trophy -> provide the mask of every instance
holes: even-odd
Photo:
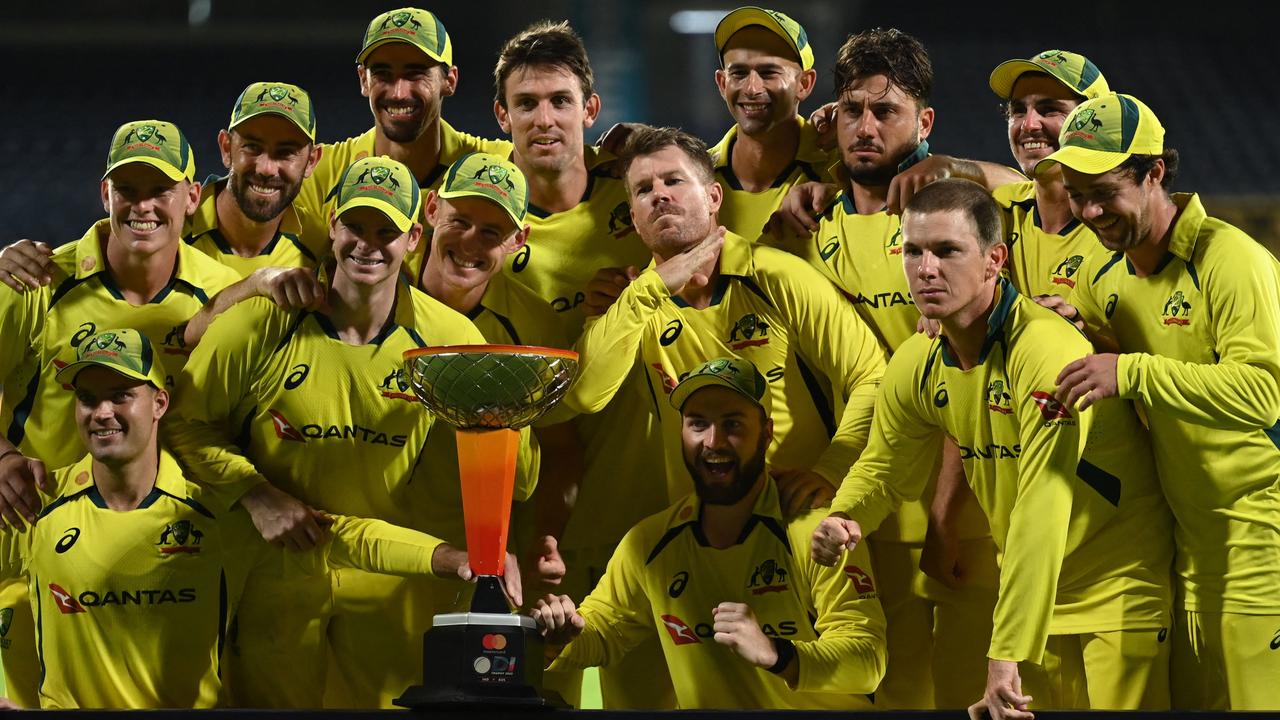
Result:
[[[472,345],[419,348],[404,353],[405,374],[416,395],[431,412],[455,426],[469,564],[478,580],[469,613],[436,614],[423,642],[424,683],[410,688],[393,702],[401,707],[418,708],[465,703],[516,705],[545,705],[535,688],[541,686],[543,651],[533,618],[512,613],[502,586],[520,428],[533,423],[563,398],[577,370],[578,356],[574,351],[528,346]]]

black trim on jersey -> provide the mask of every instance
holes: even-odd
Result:
[[[789,556],[793,555],[786,531],[775,517],[760,515],[753,515],[749,521],[738,541],[738,545],[744,543],[753,527],[757,523],[761,524],[768,530],[781,542]]]
[[[660,538],[648,556],[645,563],[647,565],[652,563],[666,546],[683,532],[687,529],[692,529],[697,536],[696,528],[698,523],[698,518],[689,521],[671,528]]]
[[[419,180],[419,188],[428,188],[434,184],[449,167],[445,165],[439,164]]]
[[[1114,506],[1118,507],[1121,495],[1121,483],[1120,479],[1082,458],[1079,462],[1076,471],[1077,476],[1096,491],[1106,500]]]
[[[10,426],[6,433],[6,438],[16,449],[25,437],[25,424],[29,417],[38,393],[41,376],[40,368],[37,368],[27,387],[26,393],[21,400],[15,407]]]
[[[1193,262],[1187,261],[1185,264],[1187,271],[1197,291],[1201,290],[1198,274]]]
[[[318,262],[318,260],[312,251],[302,243],[298,235],[291,233],[279,233],[276,238],[283,237],[289,240],[302,255],[314,262]],[[275,239],[271,242],[274,246]]]
[[[306,313],[314,317],[317,323],[324,333],[332,339],[340,340],[335,328],[328,317],[318,312],[307,311]]]
[[[509,336],[513,345],[523,345],[519,335],[514,326],[508,318],[494,311],[488,310],[502,326]],[[467,316],[470,320],[474,321],[487,309],[482,305],[477,305]]]
[[[46,670],[45,655],[43,651],[43,593],[40,588],[40,579],[38,575],[33,578],[37,589],[36,596],[36,625],[37,653],[40,665],[40,677],[38,689],[42,691],[46,676]]]
[[[157,486],[152,488],[152,489],[148,494],[139,504],[135,509],[144,509],[149,508],[154,505],[156,501],[165,496],[174,497],[166,493]]]
[[[138,509],[142,509],[150,507],[161,497],[167,497],[186,506],[211,520],[216,520],[215,516],[206,508],[197,501],[189,497],[178,496],[163,490],[156,486],[138,507]]]
[[[647,368],[645,368],[644,375],[653,405],[655,416],[660,417],[661,415],[661,407],[658,402],[657,395]]]
[[[1034,197],[1018,201],[1011,201],[1010,206],[1017,207],[1025,212],[1029,212],[1032,218],[1033,224],[1036,228],[1049,234],[1045,229]],[[1056,233],[1050,233],[1061,236],[1065,236],[1076,229],[1081,224],[1078,219],[1072,216],[1068,223]]]
[[[1165,267],[1178,256],[1169,251],[1166,251],[1165,255],[1163,256],[1154,269],[1151,275],[1156,275],[1162,272]],[[1126,268],[1131,276],[1136,275],[1136,270],[1131,261],[1126,256]]]
[[[394,322],[394,320],[389,319],[377,336],[374,337],[369,343],[375,345],[380,345],[393,334],[395,330],[400,328],[400,326]]]
[[[1280,421],[1279,421],[1269,429],[1264,429],[1264,433],[1279,450],[1280,448]]]
[[[984,364],[994,346],[998,343],[1004,344],[1005,338],[1004,327],[1007,322],[1013,306],[1019,295],[1018,291],[1007,278],[1000,277],[997,282],[997,286],[1000,291],[1000,297],[988,320],[988,329],[978,359],[978,364]],[[959,364],[946,349],[945,338],[941,344],[943,348],[942,360],[946,366],[958,368]]]
[[[720,304],[728,288],[732,276],[720,274],[716,280],[709,306],[716,306]],[[691,306],[682,298],[677,295],[672,295],[671,300],[678,308],[690,308]]]
[[[797,353],[795,357],[799,372],[813,402],[815,408],[826,430],[828,439],[833,438],[836,433],[837,428],[832,407],[821,386],[816,375],[809,368]]]
[[[296,314],[292,323],[288,328],[277,345],[272,352],[273,356],[277,352],[284,348],[284,346],[290,342],[292,338],[299,328],[305,316],[311,313],[311,311],[301,311]]]
[[[593,192],[595,179],[597,177],[597,173],[589,171],[587,178],[587,184],[583,194],[578,204],[580,204],[588,202]],[[555,214],[557,214],[539,207],[529,202],[527,208],[527,214],[532,215],[540,219],[545,219]]]
[[[1092,283],[1096,284],[1106,272],[1107,272],[1118,262],[1125,257],[1123,252],[1116,251],[1113,255],[1111,259],[1101,267],[1094,277]]]
[[[216,666],[217,677],[221,678],[221,659],[225,645],[228,611],[228,595],[225,568],[220,571],[219,603]]]
[[[933,343],[933,348],[928,357],[923,371],[920,385],[919,392],[924,392],[926,388],[931,371],[937,358],[941,353],[943,349],[942,338],[940,337]]]
[[[249,447],[251,442],[250,430],[252,420],[256,417],[258,405],[255,405],[245,417],[241,424],[241,428],[240,432],[232,441],[242,452],[247,453]]]
[[[91,488],[86,488],[69,495],[62,495],[44,507],[37,517],[37,521],[44,518],[57,508],[86,493]]]
[[[736,276],[739,282],[765,302],[771,308],[776,310],[776,307],[760,286],[752,278],[745,276]]]
[[[770,184],[770,189],[780,189],[794,173],[799,170],[812,181],[819,180],[818,176],[807,161],[793,159],[775,178]],[[725,153],[726,163],[716,169],[722,176],[731,189],[737,191],[744,191],[744,188],[732,168],[732,152],[738,138],[735,134],[730,140]]]
[[[96,485],[92,485],[83,492],[86,498],[95,505],[98,509],[109,509],[104,497],[101,494]]]
[[[55,304],[59,301],[73,289],[79,285],[93,278],[94,274],[84,278],[76,278],[72,277],[65,280],[54,290],[50,297],[49,303],[46,309],[46,313],[51,310]]]
[[[404,329],[418,347],[426,347],[425,341],[414,328],[405,327]]]

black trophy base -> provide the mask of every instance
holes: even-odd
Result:
[[[398,706],[414,709],[434,709],[464,706],[482,706],[535,709],[567,706],[557,696],[544,697],[542,691],[543,643],[532,618],[511,613],[497,577],[481,576],[470,612],[435,615],[432,629],[425,634],[423,644],[424,683],[408,689],[393,703]]]

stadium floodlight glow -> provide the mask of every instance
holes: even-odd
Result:
[[[729,10],[681,10],[672,14],[670,18],[670,26],[673,31],[679,34],[698,35],[709,35],[713,34],[720,21],[728,14]]]

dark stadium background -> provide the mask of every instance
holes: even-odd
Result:
[[[0,99],[0,245],[25,236],[59,244],[78,237],[102,213],[97,186],[111,132],[123,121],[153,117],[172,120],[185,131],[196,150],[198,175],[223,172],[214,140],[240,90],[252,80],[283,80],[301,85],[314,96],[321,140],[337,140],[365,131],[371,124],[367,103],[358,93],[353,59],[368,19],[400,3],[361,0],[298,2],[259,0],[131,0],[127,2],[6,2],[0,10],[0,54],[5,70]],[[804,24],[816,53],[819,84],[804,113],[831,97],[830,59],[848,33],[875,26],[897,26],[923,39],[936,66],[934,151],[1009,163],[1004,124],[985,78],[999,61],[1057,47],[1084,53],[1102,68],[1113,88],[1140,96],[1160,115],[1168,130],[1167,141],[1183,153],[1183,172],[1176,188],[1201,191],[1212,211],[1242,226],[1274,250],[1280,249],[1279,98],[1275,76],[1274,10],[1269,3],[1213,2],[1189,9],[1169,3],[1073,2],[903,2],[899,0],[774,0],[771,4]],[[712,81],[717,60],[710,34],[677,34],[673,21],[713,27],[715,15],[674,15],[682,11],[726,12],[735,2],[493,0],[423,4],[439,15],[452,35],[460,77],[459,93],[444,104],[444,117],[461,129],[486,136],[500,135],[492,114],[492,67],[501,42],[535,19],[566,18],[585,36],[604,103],[601,120],[588,134],[589,141],[617,120],[679,125],[714,143],[731,122]]]

